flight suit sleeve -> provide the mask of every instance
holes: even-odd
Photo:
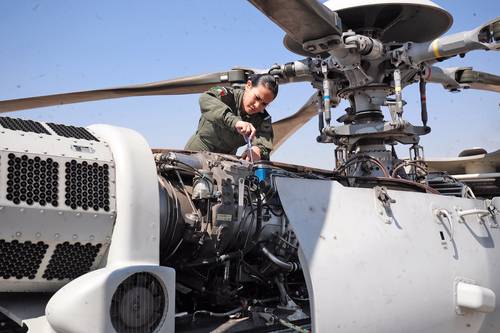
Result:
[[[237,121],[241,120],[241,118],[233,113],[230,107],[222,101],[213,95],[214,93],[209,91],[204,93],[200,96],[199,101],[200,109],[204,117],[211,122],[219,124],[223,124],[224,126],[229,128],[235,130],[235,125]]]
[[[257,130],[256,135],[252,143],[254,145],[260,148],[261,152],[261,160],[270,160],[270,154],[272,150],[273,146],[273,139],[274,135],[273,133],[271,117],[269,117],[263,121]]]

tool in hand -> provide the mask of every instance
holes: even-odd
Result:
[[[252,144],[250,138],[246,136],[244,136],[245,140],[247,144],[247,147],[248,153],[250,157],[250,161],[253,166],[254,163],[252,151]]]

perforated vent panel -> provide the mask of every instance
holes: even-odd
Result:
[[[69,138],[83,139],[100,142],[99,141],[99,140],[93,136],[93,135],[84,128],[80,127],[70,126],[60,124],[48,123],[46,124],[56,133],[61,136]]]
[[[0,241],[0,288],[0,300],[3,292],[55,292],[70,280],[96,269],[101,268],[110,245],[116,220],[116,172],[113,152],[110,144],[93,132],[93,126],[88,129],[5,117],[0,118]],[[0,322],[0,333],[4,332]]]
[[[79,163],[75,160],[65,163],[65,174],[65,204],[73,209],[80,207],[85,210],[92,209],[95,211],[101,210],[110,211],[109,164],[88,163],[85,161]]]
[[[7,129],[27,132],[31,132],[45,134],[50,135],[50,133],[45,129],[41,123],[30,120],[25,120],[13,118],[5,117],[0,117],[0,125]]]
[[[102,245],[100,244],[92,245],[91,243],[83,244],[79,243],[71,244],[67,241],[62,244],[58,244],[42,277],[48,280],[58,279],[59,280],[76,278],[90,271],[90,269]]]
[[[31,158],[26,155],[17,155],[11,152],[8,156],[6,199],[17,205],[24,201],[29,205],[36,203],[42,206],[49,205],[54,207],[58,206],[58,182],[59,178],[58,173],[58,168],[59,164],[50,158],[42,159],[38,156]]]
[[[47,250],[48,245],[43,242],[33,243],[29,241],[21,242],[14,240],[8,243],[5,239],[0,239],[0,276],[4,279],[14,278],[19,279],[25,278],[34,279]]]

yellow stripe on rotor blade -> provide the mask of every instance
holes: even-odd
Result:
[[[434,54],[436,58],[441,58],[441,55],[439,51],[439,39],[435,39],[432,43],[432,46]]]

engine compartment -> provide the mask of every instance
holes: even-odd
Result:
[[[286,326],[293,330],[299,330],[310,324],[310,307],[307,287],[298,254],[299,243],[282,206],[275,182],[278,177],[307,179],[334,180],[347,187],[380,188],[440,194],[428,180],[417,182],[404,172],[398,177],[348,177],[337,172],[279,163],[262,161],[252,164],[232,156],[207,152],[193,152],[164,150],[155,152],[154,156],[159,178],[161,227],[160,232],[160,251],[161,265],[176,269],[176,331],[204,331],[232,325],[230,332],[267,327],[271,330]]]
[[[231,156],[205,152],[199,153],[164,152],[155,154],[159,177],[161,222],[161,264],[176,269],[176,330],[183,331],[202,330],[217,327],[226,321],[236,323],[240,328],[270,327],[281,322],[280,326],[308,325],[310,316],[307,289],[298,256],[298,241],[281,206],[274,182],[276,176],[330,179],[329,172],[306,169],[291,171],[269,163],[261,163],[254,165]]]

